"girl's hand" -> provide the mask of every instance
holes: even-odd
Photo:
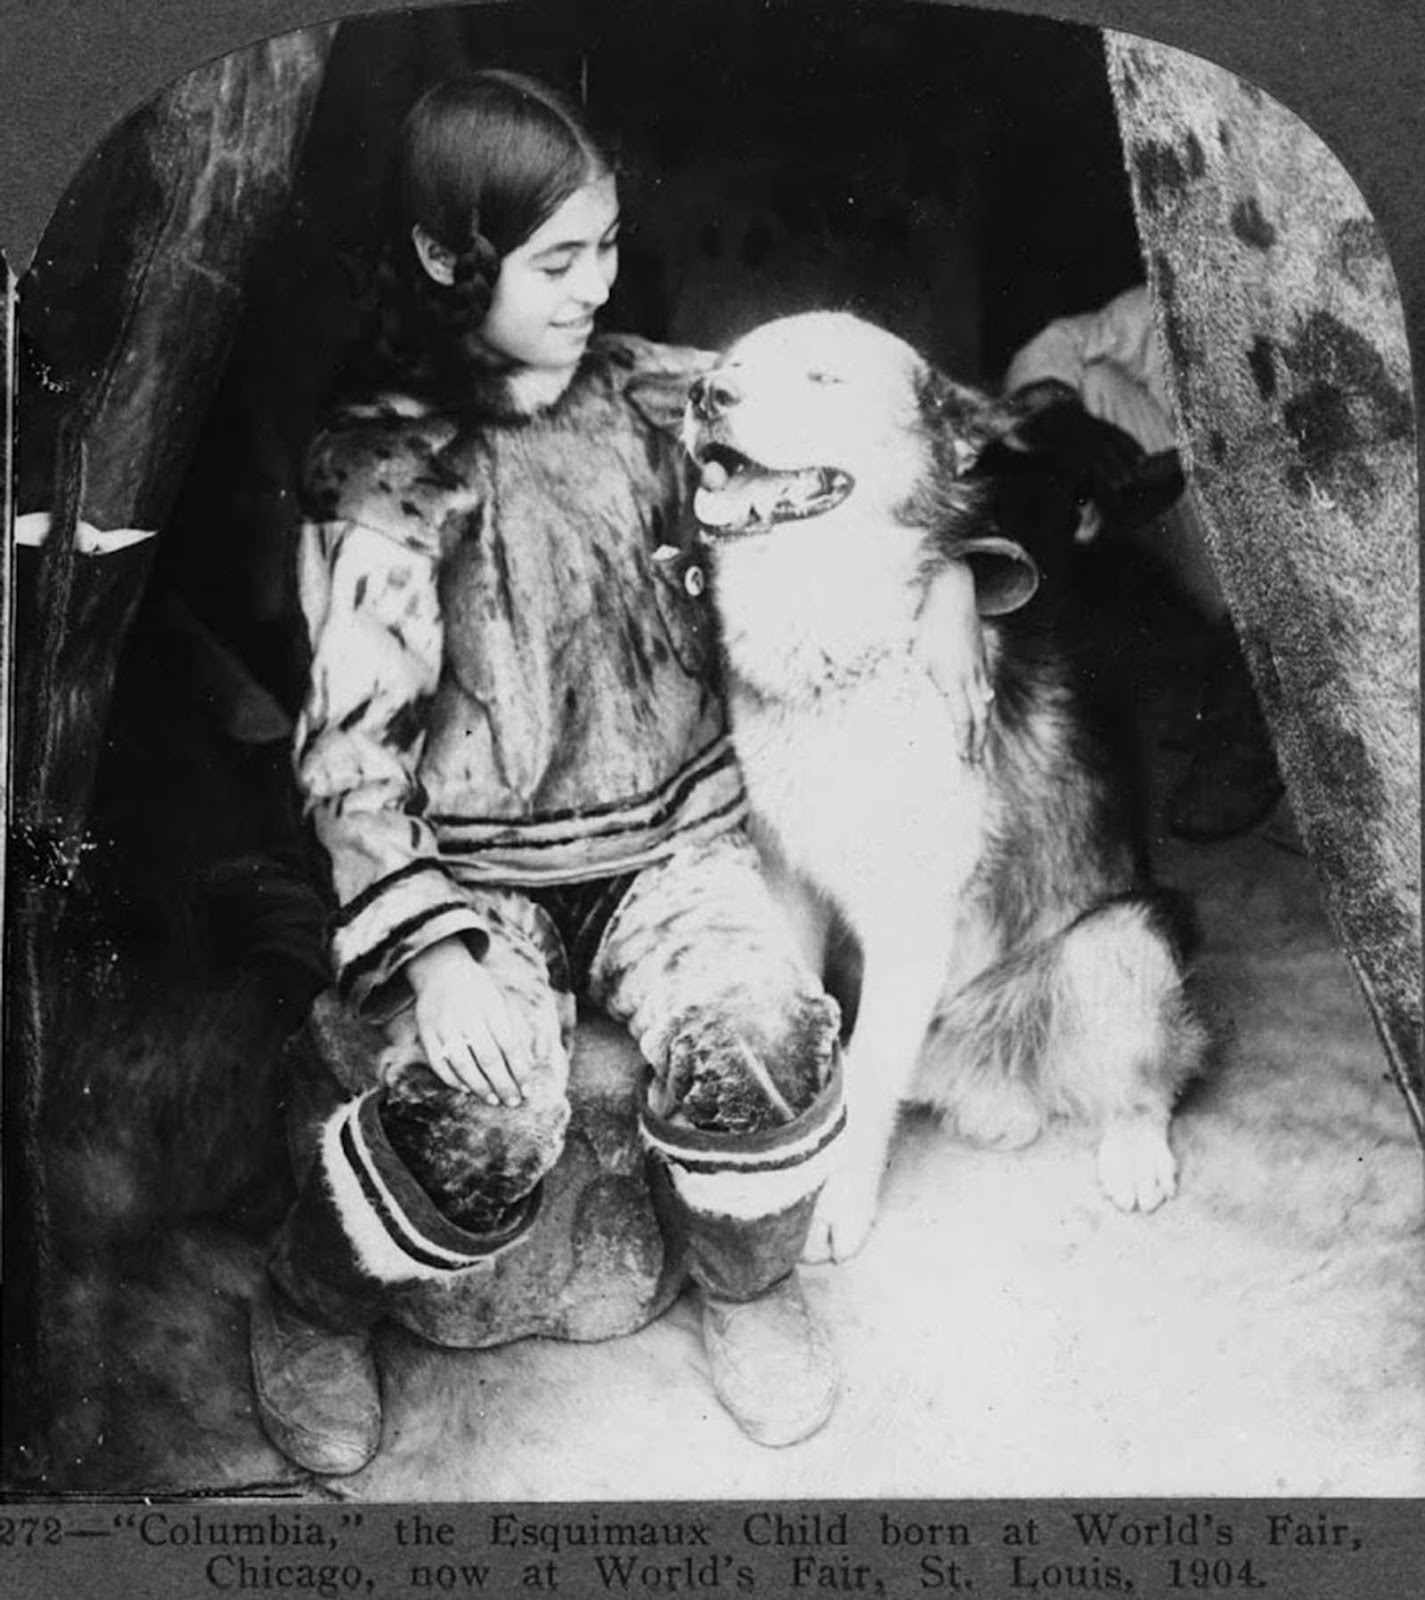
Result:
[[[968,562],[956,561],[935,576],[917,621],[917,647],[932,679],[962,731],[964,757],[973,764],[982,761],[989,725],[990,708],[994,697],[988,678],[983,637],[976,605],[974,581]]]
[[[405,968],[416,997],[416,1023],[421,1044],[433,1072],[451,1088],[465,1089],[482,1096],[488,1103],[514,1106],[522,1103],[524,1081],[530,1069],[532,1041],[498,984],[459,939],[445,939],[414,956]]]

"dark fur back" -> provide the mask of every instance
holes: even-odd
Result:
[[[1050,435],[1048,445],[1009,408],[931,373],[918,396],[931,448],[932,471],[907,508],[928,530],[927,580],[946,560],[960,559],[968,540],[1007,539],[1029,553],[1041,573],[1040,587],[1024,607],[1006,616],[984,617],[994,709],[987,755],[1006,797],[978,891],[993,899],[996,923],[1012,941],[1045,922],[1063,923],[1098,901],[1149,890],[1145,796],[1131,709],[1089,649],[1082,611],[1086,597],[1075,591],[1069,572],[1074,536],[1087,490],[1087,468]],[[964,444],[978,453],[968,476],[958,466]]]

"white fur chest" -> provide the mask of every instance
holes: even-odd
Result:
[[[775,535],[716,546],[714,561],[714,591],[722,624],[723,641],[734,679],[779,702],[802,703],[821,696],[829,682],[842,683],[863,675],[884,659],[905,654],[912,633],[919,596],[914,583],[924,537],[919,531],[894,524],[868,533],[855,520],[825,518],[780,527]]]
[[[932,901],[945,905],[959,897],[982,852],[988,797],[983,773],[962,758],[962,734],[920,663],[906,657],[845,688],[828,688],[812,701],[789,706],[734,688],[731,698],[733,729],[753,809],[789,864],[839,904],[857,926],[889,901],[904,901],[909,912]]]

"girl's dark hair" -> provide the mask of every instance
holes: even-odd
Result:
[[[399,371],[404,382],[439,386],[468,372],[472,357],[468,339],[486,319],[502,259],[522,244],[577,188],[614,172],[614,165],[569,103],[551,87],[519,73],[491,69],[445,80],[426,91],[408,114],[399,134],[389,195],[391,231],[376,272],[375,326],[341,387],[362,386]],[[454,256],[453,284],[436,283],[422,266],[410,235],[417,225]]]

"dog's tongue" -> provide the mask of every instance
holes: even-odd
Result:
[[[704,464],[694,502],[695,516],[705,527],[716,529],[739,530],[750,526],[772,524],[794,499],[804,473],[779,473],[745,470],[733,475],[719,461]]]

